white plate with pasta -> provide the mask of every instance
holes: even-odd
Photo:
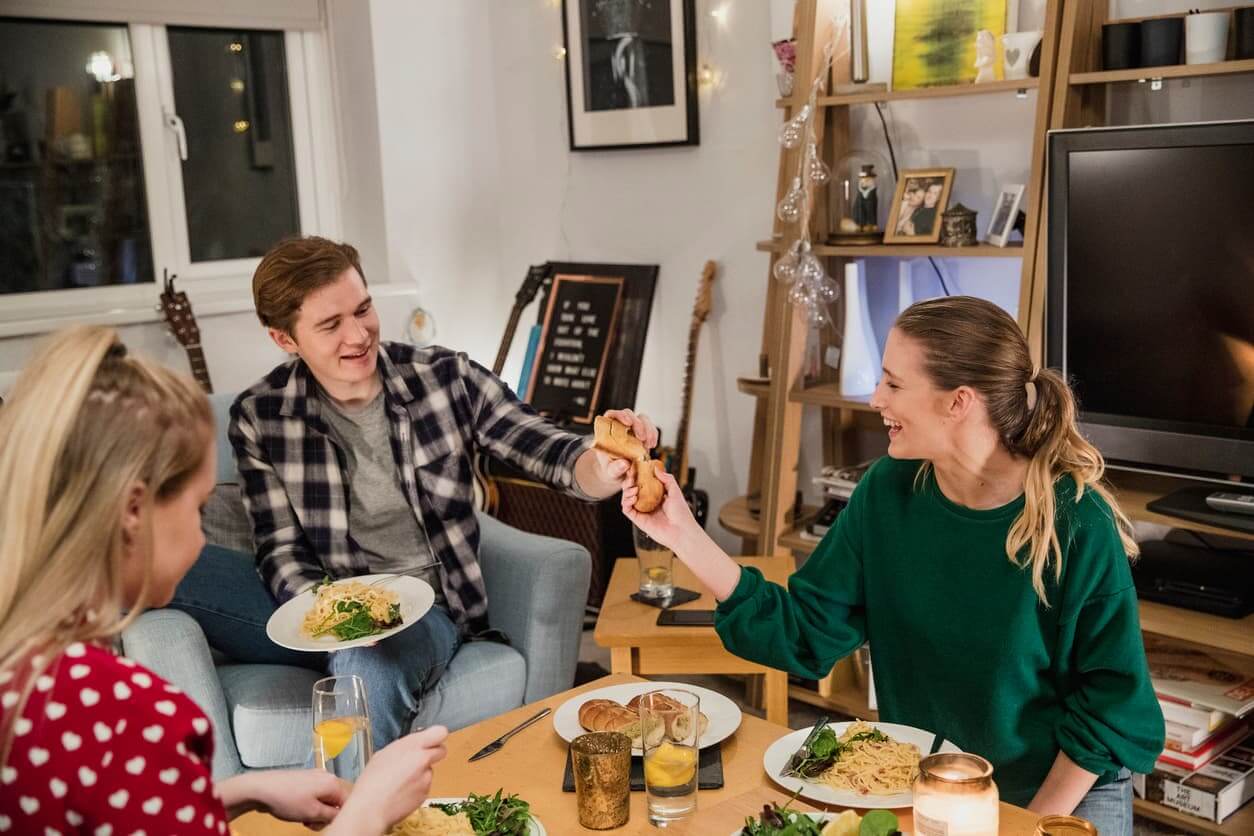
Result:
[[[856,721],[828,724],[838,739],[849,748],[816,780],[807,780],[782,774],[791,757],[806,741],[813,727],[801,729],[777,739],[765,752],[763,763],[768,776],[780,786],[809,800],[843,807],[892,809],[912,806],[912,786],[919,758],[930,752],[934,737],[932,732],[901,724]],[[944,753],[956,753],[962,750],[946,740],[938,751]],[[851,743],[852,738],[859,735],[864,737]]]
[[[404,575],[379,574],[363,576],[321,584],[290,599],[273,613],[266,626],[267,636],[278,645],[297,651],[327,652],[367,645],[387,638],[411,626],[423,617],[435,603],[434,589],[422,579]]]

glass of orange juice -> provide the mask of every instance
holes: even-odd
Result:
[[[315,765],[349,782],[355,782],[372,754],[372,739],[364,683],[361,678],[355,675],[322,678],[313,686],[313,745]]]
[[[649,820],[656,826],[663,827],[692,815],[697,808],[698,760],[701,718],[698,694],[680,689],[664,689],[643,694],[638,706],[643,742],[643,765]]]

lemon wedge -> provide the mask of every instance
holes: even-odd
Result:
[[[357,729],[357,724],[350,719],[337,718],[323,721],[315,727],[314,734],[324,756],[328,759],[332,759],[341,754],[351,740],[354,733]]]
[[[820,832],[820,836],[858,836],[860,827],[861,817],[854,810],[845,810],[838,816],[827,823]]]
[[[644,763],[644,771],[647,784],[652,787],[667,788],[681,786],[691,781],[695,774],[697,763],[697,752],[694,748],[686,746],[677,746],[667,741],[648,753]]]

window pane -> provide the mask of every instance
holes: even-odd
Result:
[[[283,34],[276,32],[169,27],[168,32],[176,108],[187,134],[188,158],[182,165],[191,261],[195,262],[261,256],[279,239],[300,232]]]
[[[0,294],[154,281],[130,44],[125,25],[30,21],[0,17]]]

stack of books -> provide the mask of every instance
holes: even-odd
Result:
[[[1145,642],[1151,677],[1167,725],[1167,743],[1152,774],[1138,777],[1134,785],[1139,796],[1219,824],[1254,796],[1254,737],[1245,718],[1254,708],[1254,662],[1246,658],[1147,633]]]
[[[1166,746],[1159,758],[1159,763],[1195,770],[1212,761],[1244,735],[1247,729],[1245,722],[1226,712],[1195,705],[1160,694],[1159,702],[1166,720]]]
[[[869,461],[855,466],[839,467],[830,465],[823,467],[820,475],[812,480],[815,485],[821,488],[824,498],[824,503],[820,511],[807,525],[800,535],[804,540],[819,541],[835,523],[836,518],[847,503],[858,483],[872,462]]]

